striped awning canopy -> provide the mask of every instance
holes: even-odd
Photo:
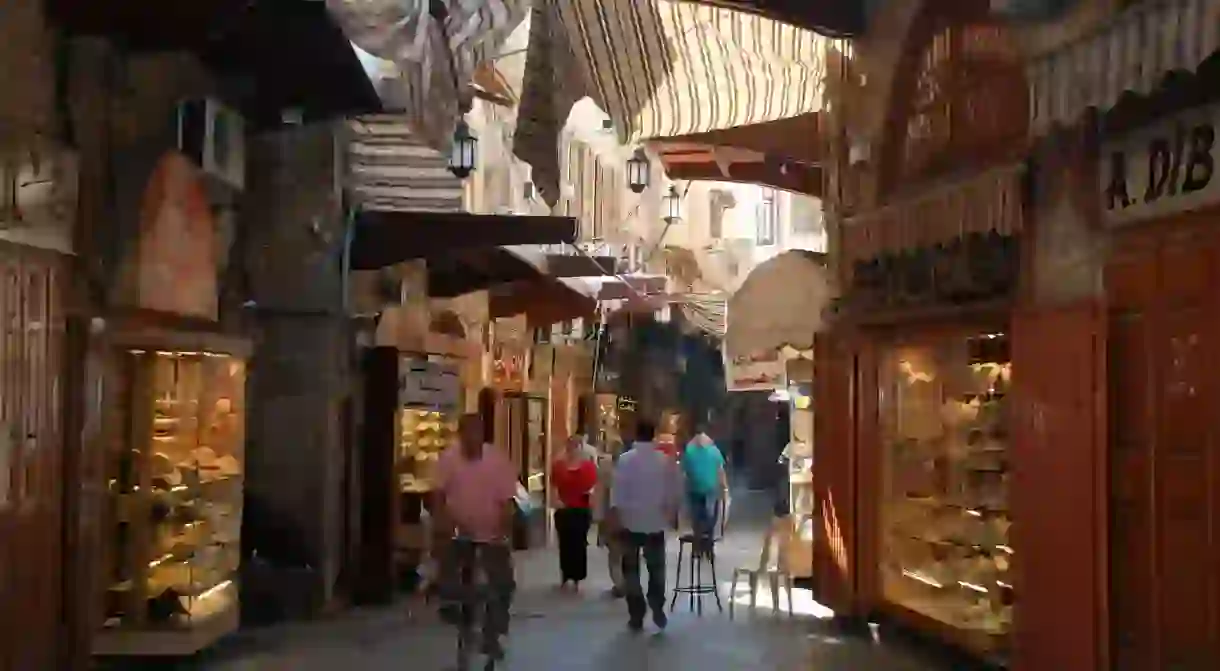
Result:
[[[1096,30],[1062,48],[1033,59],[1029,66],[1031,131],[1042,135],[1058,125],[1073,125],[1087,109],[1109,110],[1128,92],[1146,94],[1153,92],[1174,71],[1193,71],[1220,46],[1220,0],[1165,0],[1141,3],[1119,14]]]
[[[587,95],[610,116],[621,143],[630,144],[646,139],[687,135],[783,119],[821,110],[827,48],[831,40],[812,31],[751,14],[679,0],[536,0],[531,11],[530,40],[514,152],[532,166],[535,184],[546,201],[554,203],[558,195],[557,141],[573,104]]]
[[[789,23],[826,34],[846,37],[860,35],[865,29],[868,10],[871,3],[867,0],[686,0],[704,4],[721,6],[739,11],[754,13],[772,19]]]
[[[430,11],[433,0],[326,0],[327,7],[340,23],[349,39],[362,50],[393,64],[393,71],[378,82],[378,90],[386,109],[403,113],[413,132],[434,149],[447,149],[461,109],[461,101],[472,97],[471,83],[480,66],[497,57],[503,43],[527,15],[530,0],[441,0],[447,9],[444,21],[435,20]]]
[[[459,212],[464,210],[464,184],[449,171],[447,158],[430,147],[410,130],[407,118],[402,115],[377,115],[360,117],[350,121],[350,141],[348,149],[348,191],[362,208],[370,210],[416,212]]]
[[[961,180],[944,183],[910,200],[896,202],[874,211],[847,218],[842,226],[842,254],[849,268],[855,262],[949,242],[972,233],[997,233],[1004,236],[1015,235],[1023,229],[1024,217],[1022,198],[1025,167],[1023,162],[1001,166]]]

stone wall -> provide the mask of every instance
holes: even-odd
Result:
[[[1108,239],[1097,220],[1099,209],[1094,199],[1097,194],[1097,160],[1095,144],[1086,131],[1061,132],[1043,143],[1035,155],[1032,170],[1032,202],[1027,213],[1031,235],[1028,297],[1037,305],[1065,304],[1100,296],[1103,290],[1102,278],[1107,250]]]
[[[335,125],[320,124],[284,129],[255,138],[248,147],[247,191],[240,205],[247,299],[255,340],[247,437],[247,507],[244,547],[292,575],[309,575],[309,585],[297,585],[310,593],[305,605],[311,610],[333,600],[347,549],[345,516],[348,476],[344,414],[352,393],[351,334],[342,311],[341,249],[345,226],[336,179]]]

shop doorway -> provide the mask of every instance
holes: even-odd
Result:
[[[56,637],[61,617],[63,502],[62,398],[64,378],[62,363],[64,323],[61,302],[64,274],[59,258],[0,244],[0,372],[0,628],[0,669],[55,669]]]
[[[1178,669],[1185,671],[1220,668],[1220,546],[1217,514],[1220,509],[1220,455],[1215,414],[1220,401],[1220,291],[1220,239],[1213,222],[1197,217],[1158,222],[1151,229],[1125,233],[1119,237],[1105,276],[1108,302],[1109,432],[1109,588],[1112,666],[1117,670]]]

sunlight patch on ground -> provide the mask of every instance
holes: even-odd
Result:
[[[792,611],[794,616],[815,618],[821,620],[829,620],[835,616],[835,612],[814,600],[811,590],[797,589],[792,592]],[[722,593],[735,603],[737,609],[749,611],[750,593],[748,582],[744,579],[738,581],[735,593],[731,584],[725,583]],[[769,582],[765,579],[760,581],[756,599],[756,606],[759,611],[773,612],[774,604]],[[778,594],[781,613],[786,614],[788,605],[788,591],[781,586]]]

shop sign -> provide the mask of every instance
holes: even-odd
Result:
[[[731,357],[725,356],[724,366],[727,391],[770,391],[786,387],[786,362],[777,350],[764,353]]]
[[[503,391],[521,391],[525,389],[527,373],[526,362],[528,348],[514,343],[510,344],[500,343],[493,346],[492,376],[493,386]]]
[[[400,404],[404,406],[415,406],[449,410],[456,409],[460,402],[462,383],[460,366],[456,362],[444,361],[435,361],[409,358],[402,361],[399,376],[399,392]]]
[[[1104,144],[1100,157],[1100,191],[1103,220],[1107,225],[1115,226],[1194,210],[1220,201],[1220,179],[1216,179],[1216,130],[1220,112],[1220,105],[1186,111],[1111,143]]]

